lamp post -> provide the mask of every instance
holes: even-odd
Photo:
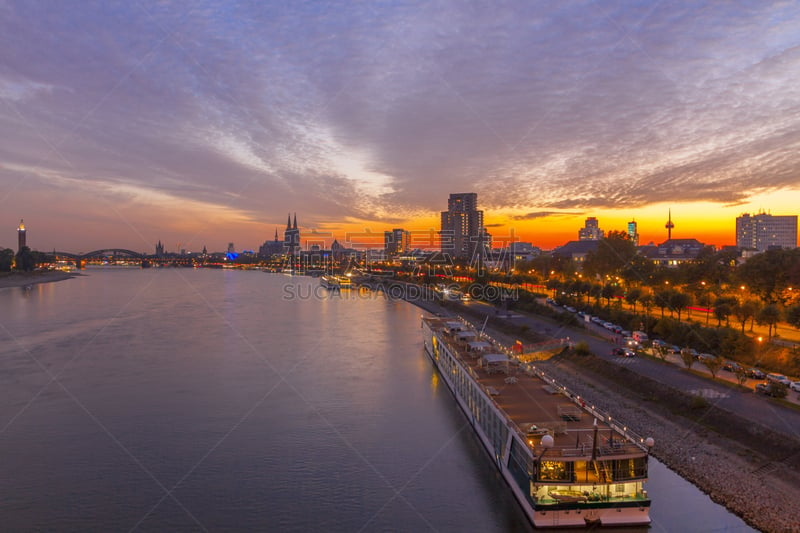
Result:
[[[762,354],[762,347],[763,337],[758,335],[757,339],[758,343],[757,348],[756,361],[756,365],[757,367],[760,363],[761,358]]]

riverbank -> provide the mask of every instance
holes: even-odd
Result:
[[[611,413],[638,434],[652,436],[656,442],[653,455],[711,497],[715,501],[739,516],[752,526],[764,532],[792,532],[797,530],[800,513],[800,481],[795,473],[778,462],[769,462],[735,441],[722,437],[700,425],[679,417],[670,418],[658,413],[633,395],[629,396],[625,391],[585,374],[580,367],[565,358],[558,358],[542,365],[547,372],[575,393],[588,398],[602,410]]]
[[[0,273],[0,289],[19,287],[23,287],[36,284],[60,281],[83,275],[79,273],[59,271],[37,271],[35,272],[20,272]]]
[[[669,417],[657,412],[657,405],[650,406],[633,392],[605,380],[600,376],[592,375],[566,358],[556,358],[541,365],[550,374],[574,392],[592,400],[600,409],[613,414],[638,434],[652,436],[656,441],[653,455],[704,492],[757,529],[768,532],[784,532],[797,531],[800,508],[800,478],[795,471],[778,462],[770,462],[746,447],[681,417]],[[448,310],[432,301],[411,301],[430,313],[447,314]],[[508,336],[490,326],[486,330],[496,338],[502,339]],[[669,502],[654,501],[654,505],[669,505]]]

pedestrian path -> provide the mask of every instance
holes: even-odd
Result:
[[[703,388],[701,389],[694,389],[686,391],[690,394],[708,399],[713,399],[726,398],[730,397],[730,393],[720,391],[710,388]]]
[[[639,364],[640,361],[634,357],[618,357],[610,361],[613,363],[619,365],[634,365]]]

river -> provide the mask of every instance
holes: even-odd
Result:
[[[0,454],[0,513],[3,530],[153,531],[240,530],[267,531],[531,531],[529,524],[470,432],[460,411],[423,353],[417,306],[378,297],[335,296],[318,289],[317,280],[255,271],[97,268],[68,281],[0,290]],[[647,488],[653,500],[651,531],[752,531],[737,518],[655,460]]]

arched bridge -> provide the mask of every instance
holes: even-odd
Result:
[[[51,255],[67,257],[76,260],[84,260],[96,257],[102,257],[110,255],[116,256],[121,255],[139,259],[143,259],[147,257],[145,254],[125,249],[114,248],[112,249],[102,249],[89,252],[82,254],[77,254],[66,252],[54,251]]]
[[[51,254],[57,258],[67,258],[74,261],[76,267],[82,269],[86,261],[95,258],[100,258],[110,256],[117,258],[120,257],[125,257],[141,261],[143,266],[150,266],[145,264],[148,256],[144,254],[130,250],[117,248],[111,248],[96,250],[82,254],[78,254],[67,252],[53,251]]]

